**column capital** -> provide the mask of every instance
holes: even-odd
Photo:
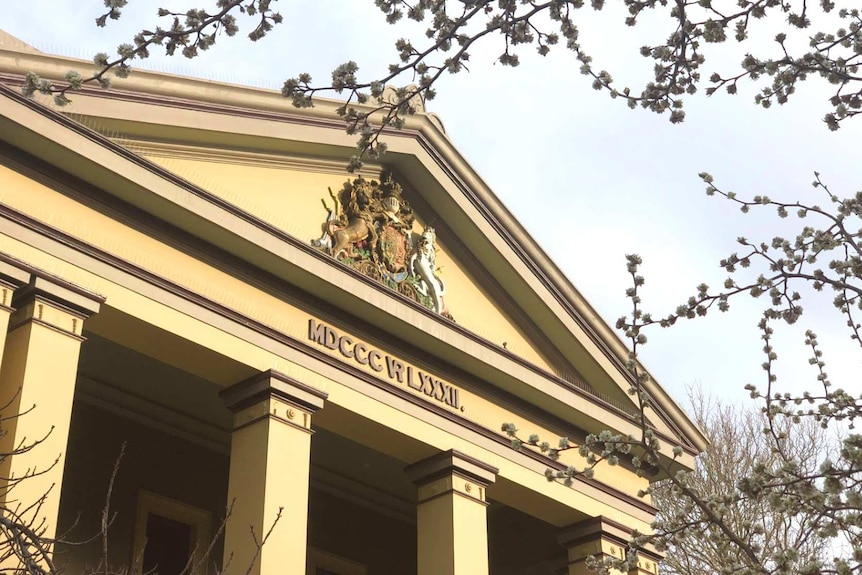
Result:
[[[5,310],[7,314],[13,310],[12,305],[12,301],[14,293],[17,289],[29,282],[30,276],[29,272],[19,267],[0,259],[0,309]],[[4,328],[3,333],[6,333]]]
[[[76,338],[81,338],[85,320],[98,312],[105,298],[61,279],[39,274],[31,276],[28,283],[14,292],[11,305],[14,310],[10,322],[10,331],[31,321],[60,331]]]
[[[471,480],[483,487],[486,487],[495,481],[498,469],[475,458],[453,449],[451,449],[405,467],[405,473],[417,485],[426,484],[446,476],[459,475]]]
[[[616,540],[622,545],[626,546],[631,533],[630,529],[619,523],[602,516],[597,516],[558,530],[557,537],[560,544],[567,547],[575,546],[585,541],[592,541],[602,537]]]
[[[277,371],[272,369],[256,374],[221,391],[220,395],[225,404],[232,412],[236,413],[248,407],[270,399],[275,398],[304,410],[312,414],[323,407],[328,394]]]
[[[560,544],[566,547],[570,565],[580,564],[585,561],[587,557],[592,555],[599,559],[604,555],[616,559],[625,559],[632,533],[631,529],[620,523],[602,516],[597,516],[564,528],[558,532],[557,537]],[[645,548],[638,548],[638,567],[629,573],[637,573],[643,575],[654,575],[658,573],[658,566],[663,556],[650,545]]]

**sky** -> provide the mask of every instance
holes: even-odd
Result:
[[[494,39],[472,51],[470,72],[444,77],[427,109],[440,116],[454,145],[589,301],[611,325],[631,307],[623,292],[631,285],[625,269],[625,253],[638,253],[644,260],[644,310],[663,316],[693,294],[698,283],[719,286],[725,279],[717,261],[738,249],[737,236],[768,241],[797,222],[778,223],[774,212],[745,214],[718,197],[707,197],[697,173],[710,171],[719,186],[745,196],[765,194],[775,198],[825,203],[810,185],[816,170],[839,196],[860,191],[859,121],[831,133],[820,119],[830,110],[828,87],[818,79],[809,81],[787,105],[764,110],[753,103],[754,86],[741,89],[739,95],[694,96],[686,102],[687,120],[678,126],[647,110],[629,110],[623,103],[593,90],[571,53],[560,47],[543,59],[527,46],[519,52],[522,62],[517,69],[493,64],[502,44]],[[423,27],[387,24],[371,0],[285,0],[275,3],[285,22],[256,44],[240,36],[220,39],[215,48],[197,60],[153,56],[142,68],[278,90],[285,79],[307,71],[320,83],[327,81],[333,68],[350,59],[360,64],[359,80],[380,77],[397,58],[393,43],[402,36],[421,42]],[[756,325],[763,305],[746,297],[727,314],[717,314],[651,333],[640,357],[672,396],[684,401],[687,386],[696,385],[728,401],[744,401],[747,382],[763,387],[761,341]],[[96,52],[112,52],[142,28],[155,28],[157,7],[212,7],[214,0],[131,0],[121,19],[99,30],[93,19],[104,11],[102,0],[33,0],[3,3],[0,28],[45,52],[90,59]],[[814,389],[814,376],[801,343],[803,330],[811,327],[819,334],[834,385],[858,393],[859,346],[850,341],[842,319],[831,309],[831,293],[805,304],[806,314],[795,328],[780,330],[776,339],[782,390]],[[638,47],[665,37],[663,23],[657,16],[632,29],[621,24],[625,15],[614,6],[599,14],[583,9],[580,40],[600,68],[607,68],[619,84],[636,86],[651,75],[652,62],[639,56]],[[737,46],[720,46],[712,52],[703,72],[732,71],[745,50]],[[757,22],[755,38],[772,38],[781,21]],[[756,41],[746,49],[772,50],[770,42]]]

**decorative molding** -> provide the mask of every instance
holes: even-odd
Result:
[[[590,325],[599,316],[550,259],[454,149],[446,136],[432,120],[423,114],[408,119],[408,128],[397,131],[385,128],[387,135],[414,138],[510,247],[516,255],[547,288],[550,296],[613,364],[621,376],[631,382],[633,377],[624,369],[628,351],[624,343],[607,324]],[[209,94],[202,94],[200,88],[203,81],[144,71],[122,84],[127,90],[98,90],[84,87],[82,94],[108,99],[113,98],[144,103],[312,126],[343,129],[343,123],[335,112],[342,102],[321,99],[317,108],[302,115],[289,111],[283,100],[271,91],[208,82]],[[695,453],[706,446],[706,438],[675,404],[665,390],[653,380],[649,385],[651,394],[661,408],[657,414]],[[14,59],[12,66],[0,74],[0,82],[20,86],[25,70],[37,64],[24,56]],[[47,78],[59,72],[63,61],[75,61],[55,56],[38,59],[38,67]],[[29,104],[26,100],[7,87],[0,85],[0,93],[21,103]],[[36,103],[29,103],[30,107],[49,117],[60,115]],[[239,107],[236,103],[253,102],[253,107]],[[159,78],[159,82],[146,81],[148,77]]]
[[[574,546],[586,541],[592,541],[600,537],[613,538],[621,544],[626,544],[632,532],[632,530],[617,522],[602,516],[597,516],[559,530],[557,537],[558,542],[562,545],[568,547]]]
[[[219,394],[228,408],[235,414],[244,409],[272,398],[277,399],[311,413],[323,408],[325,400],[329,397],[327,393],[300,382],[273,369],[265,371],[250,377],[223,390]]]
[[[9,332],[31,321],[83,341],[83,321],[99,311],[103,298],[76,287],[72,289],[68,283],[53,281],[44,275],[31,275],[30,282],[13,293],[10,307],[14,309],[10,317]]]
[[[265,419],[274,420],[307,433],[313,433],[311,426],[311,415],[322,407],[329,394],[302,383],[280,372],[271,369],[246,379],[223,390],[219,394],[225,404],[234,414],[234,432]]]
[[[284,280],[264,271],[253,268],[247,263],[216,247],[208,244],[132,206],[126,206],[122,212],[116,200],[82,182],[77,182],[75,190],[45,175],[51,172],[51,167],[37,161],[40,167],[34,168],[10,157],[18,169],[23,169],[32,177],[50,184],[59,191],[98,210],[119,221],[204,261],[227,271],[264,290],[278,289],[280,297],[320,311],[320,316],[344,319],[343,313],[333,311],[333,305],[311,295],[303,297],[300,301],[287,290]],[[354,270],[341,266],[320,252],[277,230],[270,230],[293,247],[310,252],[349,275],[353,275],[376,289],[444,322],[451,329],[485,347],[502,358],[508,359],[572,393],[577,397],[627,420],[633,416],[617,404],[548,372],[459,325],[444,320],[426,308],[385,288]],[[0,211],[6,212],[9,217],[59,241],[100,259],[156,285],[162,286],[186,299],[198,303],[204,302],[202,297],[153,274],[57,230],[45,226],[14,210],[0,206]],[[385,340],[385,334],[373,326],[366,324],[363,330]],[[465,373],[461,373],[453,379],[474,379]],[[585,432],[566,433],[571,437],[583,436]],[[672,443],[676,441],[658,432],[661,437]],[[686,449],[692,456],[697,452],[692,449]]]
[[[456,450],[450,449],[405,467],[405,472],[414,483],[421,485],[449,475],[457,475],[467,478],[484,487],[495,482],[499,469],[483,462],[473,457]]]
[[[330,258],[326,257],[317,250],[235,206],[218,198],[142,158],[133,154],[130,160],[138,164],[145,164],[165,178],[195,195],[206,199],[241,219],[250,222],[294,248],[307,254],[312,254],[333,266],[337,266],[344,273],[350,275],[377,290],[382,291],[432,318],[444,323],[455,332],[487,348],[496,354],[512,361],[522,367],[553,382],[583,398],[627,419],[631,419],[634,415],[621,404],[582,389],[563,379],[506,350],[469,330],[448,321],[421,305],[391,290],[385,290],[377,282],[354,270],[340,265]],[[144,220],[151,225],[156,222],[153,216],[136,208],[128,206],[135,214],[134,218],[122,217],[121,221],[138,228]],[[226,261],[230,261],[239,266],[250,278],[254,272],[230,254],[209,245],[209,252],[218,251],[223,257],[218,260],[223,266]],[[184,234],[183,248],[195,246],[194,251],[199,254],[207,252],[198,238]],[[115,214],[118,204],[112,195],[109,200],[100,200],[105,205],[111,205]],[[95,192],[90,185],[80,184],[82,189],[89,189],[88,194]],[[98,140],[101,136],[87,131],[87,136]],[[86,129],[74,123],[71,128],[81,131]],[[73,190],[62,186],[63,192],[67,194]],[[130,154],[124,149],[120,148],[116,153]],[[104,145],[118,148],[108,141]],[[176,237],[177,231],[172,229],[172,236]],[[161,228],[170,227],[161,222]],[[80,197],[80,192],[71,195]],[[696,454],[695,450],[691,449],[690,454]],[[165,238],[164,233],[157,237]]]
[[[422,505],[445,495],[452,494],[471,500],[484,506],[488,505],[486,494],[487,487],[496,480],[498,469],[464,453],[451,449],[405,467],[405,473],[417,486],[418,505]]]
[[[7,285],[11,289],[16,289],[30,282],[31,274],[13,258],[5,255],[5,259],[0,259],[0,283]],[[4,306],[12,302],[3,301]],[[0,256],[4,256],[5,254],[0,253]]]
[[[390,173],[383,173],[379,182],[361,177],[346,181],[339,193],[328,192],[333,204],[331,210],[324,198],[322,202],[327,212],[322,237],[311,240],[311,245],[329,255],[346,266],[355,270],[385,286],[449,319],[453,319],[444,302],[445,286],[436,264],[436,232],[432,226],[426,225],[421,235],[413,232],[415,213],[403,196],[401,185],[395,181]]]
[[[16,292],[13,302],[26,301],[35,298],[43,299],[51,302],[85,318],[98,313],[101,304],[105,302],[105,298],[86,291],[81,288],[71,289],[69,282],[59,282],[44,276],[38,276],[34,275],[25,287]]]
[[[0,84],[0,93],[38,113],[101,145],[197,196],[250,222],[290,243],[296,243],[293,238],[216,196],[205,191],[74,121],[18,94]],[[206,104],[169,98],[159,99],[146,94],[96,91],[101,97],[137,100],[152,104],[167,105],[166,102],[181,108],[298,124],[332,128],[336,125],[320,116],[310,117],[233,107],[225,104]],[[451,168],[421,131],[405,129],[396,132],[400,135],[415,138],[426,151],[437,161],[453,182],[500,233],[501,237],[512,247],[521,259],[530,257],[506,230],[488,206],[484,206]],[[476,340],[493,347],[494,351],[502,354],[530,369],[544,371],[510,352],[505,354],[501,347],[462,328],[461,330]],[[580,326],[590,335],[596,333],[568,301],[569,308]],[[514,221],[506,209],[491,195],[486,200],[493,200],[495,207],[507,221]],[[620,367],[622,377],[629,377],[618,357],[607,356]],[[603,398],[603,402],[622,411],[626,409],[609,398]],[[537,276],[543,283],[551,280],[532,264]],[[555,294],[554,299],[559,299],[559,291],[552,282],[546,285]],[[537,246],[531,246],[538,254],[544,254]],[[599,348],[613,355],[608,346]],[[576,386],[566,381],[567,386],[571,388]],[[684,444],[689,438],[682,436]],[[355,274],[360,278],[369,279],[359,274]],[[611,336],[618,344],[620,339]],[[698,451],[691,448],[693,454]]]
[[[133,539],[133,570],[137,573],[144,573],[144,552],[147,541],[147,528],[149,515],[153,514],[189,526],[192,539],[189,543],[195,560],[189,563],[195,568],[185,571],[191,575],[207,575],[207,550],[211,547],[212,516],[210,512],[176,500],[141,489],[138,493],[137,509]]]

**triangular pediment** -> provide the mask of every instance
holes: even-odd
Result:
[[[129,146],[138,154],[265,221],[378,282],[387,289],[418,303],[546,371],[575,377],[572,368],[542,339],[540,330],[532,324],[487,274],[475,257],[403,178],[371,168],[359,175],[348,174],[340,162],[223,150],[195,148],[137,141]],[[350,206],[358,200],[367,203],[361,209]],[[430,230],[434,237],[429,241],[426,230]]]
[[[411,119],[405,131],[387,134],[391,147],[385,165],[371,166],[361,174],[369,190],[343,170],[354,143],[335,112],[337,104],[324,102],[309,115],[300,115],[273,92],[207,84],[207,95],[199,97],[193,81],[145,73],[133,75],[126,92],[80,94],[64,116],[3,87],[0,91],[0,133],[15,146],[71,176],[84,180],[155,218],[184,229],[197,240],[207,242],[364,321],[377,322],[415,349],[423,350],[565,419],[571,410],[598,426],[612,417],[629,422],[634,407],[624,366],[627,349],[453,148],[436,121],[423,114]],[[662,436],[694,453],[704,445],[703,437],[657,383],[651,390],[657,404],[649,419]],[[267,238],[255,244],[225,224],[229,217]],[[88,150],[75,146],[73,136],[86,139]],[[410,324],[410,317],[423,317],[421,328]],[[557,405],[571,394],[571,405]]]

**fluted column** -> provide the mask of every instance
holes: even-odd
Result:
[[[489,567],[487,524],[487,487],[496,480],[497,469],[453,449],[406,467],[405,471],[418,487],[417,528],[417,553],[418,575],[488,575]]]
[[[306,564],[309,482],[312,415],[324,405],[327,394],[270,369],[222,391],[224,401],[234,414],[234,428],[232,432],[228,504],[232,506],[232,514],[225,528],[225,562],[229,575],[247,575],[305,574]],[[268,532],[281,513],[265,546],[259,549],[257,544]]]

